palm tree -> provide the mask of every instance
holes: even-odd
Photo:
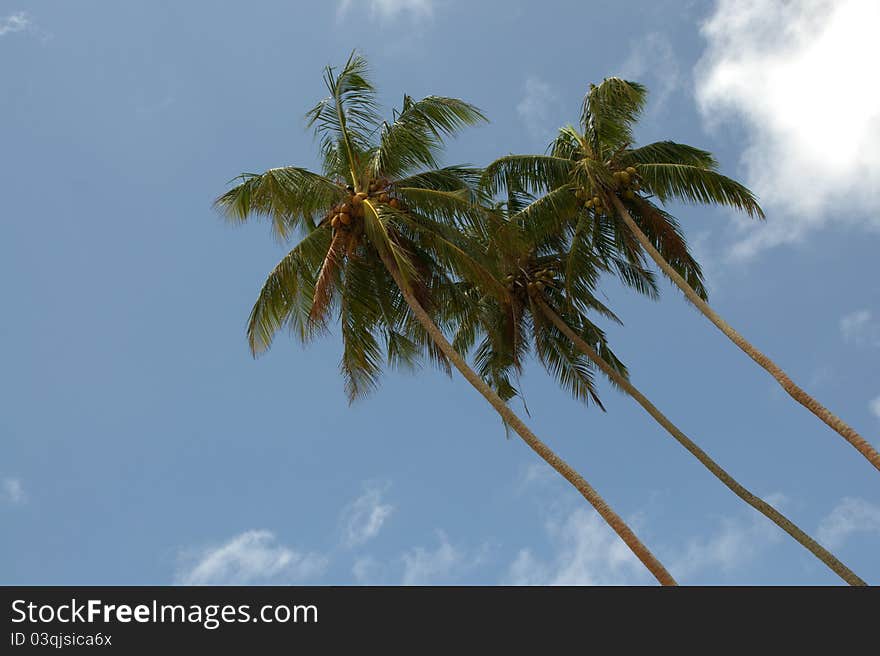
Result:
[[[481,299],[477,285],[472,288],[477,299],[468,306],[472,311],[464,314],[456,345],[459,350],[470,348],[480,330],[485,335],[476,350],[478,370],[503,395],[512,396],[516,391],[509,379],[509,371],[518,371],[531,341],[539,358],[578,399],[596,398],[591,379],[586,378],[591,365],[601,370],[616,387],[630,396],[677,441],[735,494],[786,532],[850,585],[866,585],[862,579],[775,508],[739,483],[669,419],[631,383],[626,369],[608,347],[602,331],[586,318],[587,311],[595,311],[616,321],[617,317],[594,296],[593,290],[604,263],[601,259],[579,268],[569,285],[563,277],[573,259],[569,250],[573,231],[537,236],[529,220],[536,201],[511,185],[508,180],[507,201],[504,205],[505,224],[483,231],[485,252],[496,260],[495,270],[501,275],[510,293],[502,304],[490,296]],[[567,353],[566,345],[573,345],[579,355],[586,357],[588,366],[577,366],[577,360]]]
[[[792,381],[781,368],[738,333],[709,306],[700,268],[689,252],[675,219],[651,200],[665,203],[670,200],[730,206],[758,219],[765,217],[754,196],[747,188],[717,171],[717,162],[709,152],[667,140],[634,148],[633,127],[645,105],[646,89],[640,84],[610,77],[598,86],[592,85],[584,99],[579,128],[570,126],[562,129],[547,155],[505,156],[487,167],[488,190],[496,192],[507,178],[515,178],[522,187],[547,192],[540,209],[549,223],[578,223],[578,234],[574,249],[580,251],[588,233],[593,236],[594,253],[605,255],[614,251],[633,266],[640,266],[645,252],[663,272],[707,318],[748,355],[776,379],[786,392],[839,434],[880,471],[880,454],[857,432]]]
[[[442,322],[459,311],[453,277],[467,275],[503,296],[507,293],[467,250],[460,227],[473,223],[480,211],[470,190],[478,172],[465,167],[439,167],[437,159],[446,136],[485,119],[478,109],[458,99],[431,96],[417,101],[406,96],[390,123],[381,120],[364,59],[353,53],[339,73],[328,67],[323,78],[330,94],[306,115],[321,141],[323,173],[293,167],[273,168],[261,174],[243,174],[240,183],[217,199],[217,206],[233,219],[243,221],[252,214],[267,216],[280,237],[305,228],[305,236],[270,273],[253,308],[248,325],[249,343],[254,354],[266,350],[281,327],[289,327],[303,342],[327,327],[328,319],[338,311],[344,344],[342,366],[351,400],[376,385],[384,349],[391,364],[410,362],[423,351],[443,366],[453,365],[530,447],[583,495],[662,585],[676,585],[672,576],[587,481],[540,440],[452,347],[433,317]]]

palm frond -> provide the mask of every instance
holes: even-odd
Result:
[[[343,343],[343,352],[340,368],[344,378],[346,391],[350,402],[367,395],[377,387],[382,364],[382,349],[374,333],[381,327],[382,310],[377,300],[373,272],[369,262],[361,258],[346,261],[340,299],[340,320]]]
[[[482,173],[480,169],[473,167],[458,165],[422,171],[395,181],[395,187],[426,189],[431,189],[439,191],[454,191],[467,190],[474,192],[478,186]]]
[[[497,280],[488,261],[483,258],[478,247],[468,241],[466,234],[445,223],[432,219],[430,214],[420,214],[409,210],[405,212],[388,207],[382,207],[383,212],[396,220],[400,226],[409,229],[422,246],[434,254],[438,262],[445,270],[452,271],[479,285],[481,289],[502,299],[506,298],[506,290]]]
[[[574,161],[579,159],[584,155],[583,150],[583,137],[579,134],[574,126],[568,125],[559,129],[558,134],[548,147],[548,154],[556,157]]]
[[[313,127],[319,137],[325,163],[334,159],[344,161],[351,178],[350,184],[358,185],[363,154],[371,148],[370,138],[380,124],[375,90],[368,78],[367,60],[353,51],[338,75],[334,68],[329,66],[325,68],[324,81],[330,95],[322,100],[306,114],[309,127]]]
[[[514,222],[536,243],[553,235],[564,231],[565,227],[570,224],[577,214],[578,201],[575,195],[575,188],[571,185],[563,184],[544,195],[536,199],[515,214],[511,215],[510,220]]]
[[[686,164],[661,163],[657,164],[639,164],[637,169],[645,190],[654,195],[663,203],[673,200],[681,200],[687,202],[728,206],[746,212],[750,217],[764,219],[764,213],[752,191],[740,183],[717,172]]]
[[[252,215],[268,217],[272,223],[273,231],[279,239],[286,239],[304,221],[313,223],[313,217],[321,213],[344,196],[346,190],[328,178],[303,168],[293,167],[281,167],[268,170],[261,174],[246,173],[235,178],[241,182],[217,198],[214,203],[215,207],[231,221],[244,222]]]
[[[571,341],[539,311],[533,312],[535,351],[538,358],[550,375],[554,377],[562,388],[567,390],[576,399],[585,403],[594,402],[599,408],[604,409],[595,387],[592,363],[574,347]]]
[[[622,167],[633,165],[638,169],[638,165],[645,164],[682,164],[708,170],[717,170],[718,162],[710,152],[691,146],[671,141],[658,141],[641,147],[625,150],[620,156],[619,160]]]
[[[391,238],[387,224],[393,219],[395,214],[389,206],[364,200],[364,232],[384,261],[388,255],[405,281],[412,285],[413,281],[417,276],[412,260],[399,244]]]
[[[594,157],[604,159],[606,155],[625,145],[633,142],[633,125],[638,119],[646,104],[647,90],[642,84],[614,77],[606,78],[599,86],[591,85],[584,99],[581,116],[581,126],[587,136]]]
[[[415,101],[408,96],[404,96],[402,109],[392,124],[382,123],[379,146],[375,151],[370,164],[371,174],[375,177],[381,176],[400,177],[417,167],[437,168],[439,154],[445,138],[454,134],[463,128],[486,120],[485,116],[474,106],[459,99],[436,96],[431,96]]]
[[[705,286],[702,270],[699,264],[689,251],[686,241],[677,221],[672,215],[644,199],[637,198],[634,204],[634,211],[633,216],[642,230],[665,259],[685,280],[698,295],[704,300],[708,300],[708,293]]]
[[[333,236],[315,283],[312,306],[309,313],[309,320],[319,326],[323,326],[332,301],[335,289],[339,286],[344,253],[344,242],[347,236],[338,230]]]
[[[491,163],[485,170],[481,182],[481,186],[488,195],[493,196],[503,190],[510,179],[515,180],[519,189],[530,192],[543,193],[564,184],[568,181],[572,166],[572,161],[564,158],[547,155],[509,155],[500,158]]]
[[[331,231],[328,227],[317,229],[310,233],[291,250],[276,266],[268,276],[253,307],[248,322],[247,335],[252,354],[257,355],[269,348],[277,332],[287,324],[302,341],[312,336],[315,326],[308,318],[313,301],[316,275],[330,245]]]

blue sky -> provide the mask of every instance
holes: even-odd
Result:
[[[773,2],[468,2],[446,0],[214,3],[0,1],[0,167],[4,204],[0,224],[0,273],[4,318],[0,325],[0,581],[7,584],[330,583],[649,583],[653,582],[578,495],[515,439],[506,439],[498,417],[464,381],[432,371],[387,374],[376,395],[348,407],[338,371],[341,344],[332,336],[304,350],[284,338],[254,362],[244,339],[244,322],[264,276],[285,252],[260,224],[232,228],[215,215],[210,203],[237,173],[286,164],[316,166],[316,146],[302,114],[323,94],[320,69],[359,48],[368,56],[385,104],[431,93],[461,97],[482,107],[492,121],[450,144],[448,162],[487,163],[503,153],[541,151],[559,125],[575,120],[586,84],[614,74],[641,80],[653,93],[638,139],[673,138],[715,151],[725,172],[744,179],[762,195],[769,221],[756,227],[722,210],[673,206],[707,272],[714,306],[736,327],[870,440],[880,445],[880,259],[880,95],[859,87],[880,55],[876,39],[859,38],[880,16],[870,0],[813,0],[787,7]],[[869,582],[880,584],[880,478],[854,450],[795,403],[669,287],[660,303],[638,298],[607,279],[602,289],[626,327],[607,327],[637,386],[742,482],[777,505]],[[836,584],[835,575],[724,488],[630,401],[604,386],[605,414],[570,401],[539,369],[530,366],[523,381],[532,427],[598,489],[683,583]]]

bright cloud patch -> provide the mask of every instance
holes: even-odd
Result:
[[[764,517],[750,512],[749,518],[725,518],[715,532],[707,537],[689,540],[680,558],[669,567],[684,581],[699,572],[719,570],[726,573],[739,569],[751,563],[760,552],[771,545],[780,541],[782,534],[776,526]],[[782,495],[776,494],[766,497],[767,502],[778,508],[786,501]]]
[[[17,12],[0,19],[0,36],[10,33],[20,32],[28,29],[31,25],[31,20],[25,12]]]
[[[434,585],[450,583],[458,580],[460,576],[483,563],[485,559],[485,549],[474,553],[451,543],[443,532],[438,532],[440,543],[436,548],[415,547],[402,555],[402,559],[404,568],[402,580],[402,585]]]
[[[719,0],[714,13],[702,27],[709,46],[697,68],[697,99],[705,117],[711,124],[731,117],[740,119],[746,127],[747,143],[744,155],[748,183],[758,194],[769,215],[767,224],[749,224],[744,238],[734,246],[733,255],[742,259],[766,248],[803,239],[811,231],[830,224],[846,223],[880,229],[880,85],[876,84],[876,62],[880,60],[880,42],[875,33],[880,20],[880,4],[874,0],[803,0],[783,3],[776,0]]]
[[[286,584],[300,582],[313,579],[323,573],[329,560],[320,554],[298,552],[278,543],[273,533],[265,530],[251,530],[236,536],[224,544],[196,553],[192,565],[178,574],[176,583],[186,585],[240,585],[264,583]]]
[[[880,533],[880,506],[874,505],[862,499],[854,498],[844,498],[820,524],[817,535],[819,542],[832,549],[842,546],[853,533]]]
[[[378,579],[383,570],[383,565],[377,559],[372,556],[364,556],[355,560],[352,566],[352,574],[357,582],[362,585],[377,584]]]
[[[548,142],[552,138],[557,127],[552,121],[552,108],[559,100],[550,85],[537,77],[531,76],[526,79],[524,86],[524,95],[516,107],[517,113],[531,136],[544,142]]]
[[[880,395],[869,402],[869,408],[872,413],[880,420]]]
[[[371,16],[386,20],[392,19],[405,14],[415,19],[422,18],[430,18],[433,14],[433,5],[432,0],[341,0],[338,7],[338,14],[341,18],[355,6],[368,8]]]
[[[0,499],[14,505],[17,505],[25,502],[26,496],[21,480],[17,478],[4,478],[0,487]]]
[[[651,95],[649,109],[655,110],[664,105],[672,93],[680,87],[683,81],[679,64],[669,39],[661,33],[650,33],[640,37],[632,43],[629,55],[617,75],[622,78],[649,84]]]
[[[546,528],[554,549],[554,556],[546,561],[536,556],[528,549],[521,550],[511,565],[508,574],[509,583],[515,585],[617,585],[649,583],[651,579],[642,565],[622,541],[595,512],[582,508],[577,508],[565,517],[548,522]]]
[[[375,537],[392,514],[394,509],[391,504],[383,503],[383,495],[387,489],[388,484],[369,484],[362,495],[343,511],[343,541],[346,546],[353,547],[360,545]]]
[[[853,312],[841,317],[839,324],[841,333],[844,341],[858,345],[880,346],[880,322],[874,320],[872,312],[866,309],[862,309]]]

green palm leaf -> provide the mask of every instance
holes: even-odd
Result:
[[[261,174],[247,173],[236,178],[240,183],[215,200],[215,206],[231,221],[244,222],[252,215],[268,217],[271,221],[274,233],[281,239],[286,239],[303,223],[308,227],[314,227],[314,216],[325,212],[330,205],[341,200],[345,193],[344,188],[325,177],[302,168],[292,167],[282,167],[268,170]]]
[[[666,163],[657,164],[641,164],[636,168],[646,190],[653,194],[663,203],[673,200],[682,200],[687,202],[728,206],[745,212],[751,217],[764,219],[764,214],[752,192],[742,184],[717,172],[686,164]]]
[[[317,273],[327,253],[332,237],[330,229],[320,228],[310,233],[279,262],[267,278],[252,309],[248,322],[247,334],[250,347],[254,355],[260,354],[269,348],[277,332],[287,324],[295,334],[304,342],[314,333],[315,325],[309,318],[313,300]]]

